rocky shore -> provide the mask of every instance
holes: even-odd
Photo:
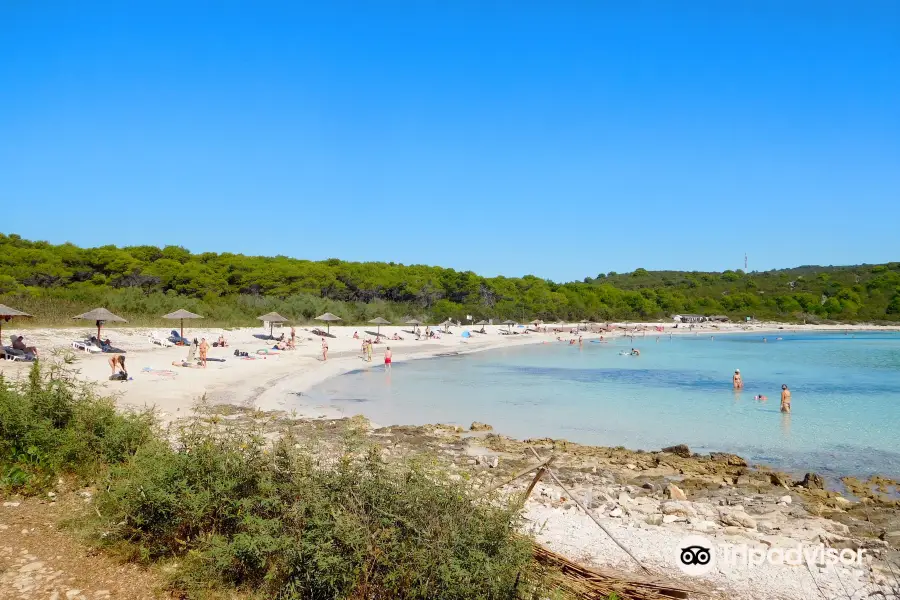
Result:
[[[878,477],[865,481],[846,479],[844,493],[830,488],[815,472],[798,479],[776,470],[749,464],[739,456],[723,453],[698,456],[682,445],[655,452],[588,446],[552,439],[517,440],[493,433],[491,425],[475,422],[469,431],[452,425],[398,426],[374,428],[362,416],[349,419],[291,421],[291,426],[323,448],[335,447],[351,432],[377,444],[387,461],[426,457],[444,467],[453,479],[467,481],[476,495],[499,485],[497,493],[511,499],[525,491],[536,473],[536,469],[503,486],[512,476],[539,462],[530,449],[545,457],[554,456],[553,473],[621,543],[656,574],[703,585],[713,598],[813,598],[827,592],[831,598],[898,597],[900,565],[900,503],[892,497],[898,482]],[[549,548],[585,564],[635,570],[638,566],[581,510],[567,492],[545,476],[525,502],[523,529]],[[674,561],[679,540],[696,533],[718,544],[743,545],[764,549],[809,546],[864,551],[865,558],[857,567],[829,566],[821,562],[808,565],[764,565],[754,568],[719,568],[703,578],[686,578]],[[220,407],[233,419],[251,418],[232,407]],[[286,418],[270,415],[265,418],[276,427]]]

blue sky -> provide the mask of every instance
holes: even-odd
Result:
[[[80,245],[175,244],[202,251],[432,264],[512,276],[529,273],[560,280],[636,268],[697,270],[739,268],[747,251],[751,269],[900,260],[900,2],[702,2],[507,2],[282,2],[0,2],[0,232]]]

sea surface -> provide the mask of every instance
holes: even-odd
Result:
[[[729,451],[758,462],[793,471],[813,470],[831,476],[880,474],[900,479],[900,335],[893,333],[787,333],[680,336],[652,335],[603,343],[585,342],[582,347],[556,343],[397,363],[390,373],[380,368],[355,371],[325,382],[309,392],[313,400],[333,404],[348,414],[363,414],[379,424],[451,423],[467,426],[474,420],[492,424],[498,432],[520,438],[535,437],[563,438],[581,443],[649,450],[685,442],[694,452]],[[781,383],[787,384],[793,393],[792,415],[779,413]],[[746,387],[742,392],[733,391],[731,377],[740,368]],[[622,355],[634,345],[642,351],[639,357]]]

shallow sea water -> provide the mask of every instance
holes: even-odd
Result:
[[[749,334],[681,336],[639,337],[632,343],[643,353],[638,358],[621,354],[633,345],[626,339],[573,346],[557,342],[460,356],[395,363],[392,373],[378,369],[355,371],[323,383],[309,393],[314,401],[331,403],[349,414],[363,414],[379,424],[453,423],[467,426],[474,420],[491,423],[498,432],[517,437],[559,437],[582,443],[650,449],[686,442],[695,452],[730,451],[759,462],[790,470],[815,470],[832,476],[881,474],[900,479],[900,335],[892,333],[811,334],[787,332],[767,335]],[[779,412],[781,383],[787,383],[793,394],[792,415]],[[735,368],[741,369],[746,388],[736,394],[730,379]],[[769,397],[766,402],[753,399],[759,393]]]

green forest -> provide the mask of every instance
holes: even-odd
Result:
[[[725,271],[721,272],[649,271],[641,268],[629,273],[604,272],[577,282],[558,283],[530,275],[519,277],[484,277],[475,273],[432,266],[377,262],[311,261],[280,256],[265,257],[226,253],[193,253],[180,246],[146,246],[81,248],[69,243],[57,245],[0,233],[0,302],[36,315],[35,324],[62,324],[77,313],[103,305],[135,324],[150,323],[163,314],[182,307],[205,316],[210,325],[252,325],[258,315],[274,310],[301,323],[329,310],[351,324],[380,316],[396,322],[412,316],[430,322],[472,316],[476,319],[567,321],[659,320],[681,313],[792,321],[882,322],[900,320],[900,263],[852,266],[809,266],[762,272]]]

